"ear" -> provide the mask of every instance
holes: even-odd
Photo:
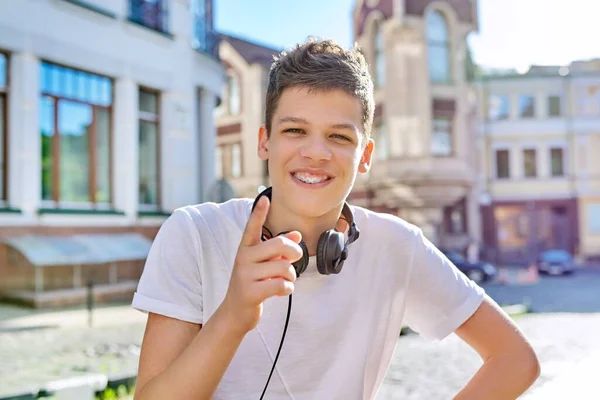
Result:
[[[369,171],[371,166],[372,161],[372,157],[374,146],[374,142],[372,138],[369,139],[363,150],[363,151],[359,165],[358,170],[361,173],[365,173]]]
[[[269,140],[267,132],[267,130],[264,124],[260,126],[258,134],[258,146],[257,151],[258,155],[261,160],[267,160],[268,158],[268,144]]]

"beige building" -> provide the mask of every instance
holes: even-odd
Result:
[[[476,101],[467,77],[468,52],[466,42],[467,35],[478,28],[476,1],[466,0],[442,1],[408,0],[401,1],[383,0],[357,0],[354,11],[354,35],[372,66],[372,74],[376,87],[376,118],[373,135],[376,155],[371,173],[359,179],[352,201],[357,204],[394,213],[422,228],[427,236],[438,246],[463,250],[471,240],[480,240],[480,225],[477,182],[477,162],[475,145],[477,113]]]
[[[480,233],[475,144],[477,106],[466,77],[467,50],[465,37],[478,26],[475,1],[464,0],[454,1],[365,1],[357,0],[354,12],[354,35],[373,67],[372,74],[376,83],[376,120],[374,135],[376,142],[376,159],[371,173],[360,177],[350,199],[350,203],[396,214],[420,226],[433,241],[445,247],[464,249],[470,239],[479,239]],[[228,71],[228,82],[224,89],[216,121],[218,133],[217,171],[233,185],[236,196],[255,196],[259,186],[268,184],[266,166],[256,158],[257,130],[263,118],[268,69],[276,50],[237,38],[222,36],[219,54]]]
[[[485,246],[502,262],[528,262],[541,251],[550,248],[562,248],[570,251],[584,259],[600,258],[600,115],[600,61],[574,63],[568,66],[532,67],[526,74],[488,77],[476,83],[481,112],[484,117],[480,129],[483,148],[483,182],[485,193],[482,209]]]
[[[233,187],[235,196],[248,197],[255,197],[260,185],[268,185],[267,165],[257,157],[258,130],[264,119],[265,101],[269,69],[274,57],[279,51],[236,37],[222,35],[219,46],[219,56],[226,70],[227,80],[224,86],[220,103],[216,110],[215,119],[217,130],[216,172],[218,177],[226,180]]]

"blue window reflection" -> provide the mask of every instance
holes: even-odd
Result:
[[[7,60],[5,55],[0,53],[0,88],[5,88],[7,84],[6,80],[7,78]]]
[[[109,106],[112,104],[112,83],[111,79],[98,75],[80,71],[48,63],[42,63],[40,74],[40,85],[43,93],[49,95],[67,99],[75,100],[94,105]]]

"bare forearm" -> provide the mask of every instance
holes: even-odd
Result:
[[[485,399],[494,400],[501,400],[516,399],[526,391],[535,381],[539,375],[539,365],[534,355],[523,356],[505,355],[507,356],[492,357],[485,361],[483,365],[462,390],[455,396],[455,400]]]
[[[231,329],[232,323],[222,315],[217,312],[206,323],[183,353],[165,370],[147,383],[135,396],[135,400],[147,400],[173,398],[185,400],[190,399],[210,399],[223,376],[245,335],[241,332]]]

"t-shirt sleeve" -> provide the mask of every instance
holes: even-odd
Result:
[[[200,271],[200,251],[199,236],[189,214],[183,209],[178,209],[163,223],[154,240],[150,250],[136,291],[132,301],[132,306],[143,312],[151,312],[194,323],[202,323],[203,311],[202,285]]]
[[[416,236],[409,278],[406,293],[405,324],[428,340],[441,340],[453,332],[474,313],[483,301],[485,295],[485,291],[463,273],[438,249],[427,239],[419,228]]]

